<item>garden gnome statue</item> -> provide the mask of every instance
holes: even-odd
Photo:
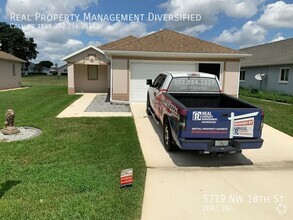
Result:
[[[6,112],[5,118],[4,129],[1,130],[1,132],[5,135],[11,135],[16,134],[20,132],[14,125],[14,121],[15,115],[13,110],[12,109],[8,109]]]

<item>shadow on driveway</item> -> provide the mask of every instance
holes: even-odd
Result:
[[[171,152],[167,152],[175,165],[181,167],[213,167],[236,166],[250,166],[254,163],[242,154],[229,154],[221,156],[217,155],[218,154],[213,155],[213,154],[206,155],[200,154],[196,151],[184,151],[179,149],[178,151]],[[148,117],[148,118],[160,140],[161,144],[161,147],[164,148],[163,135],[163,129],[161,125],[157,125],[152,117]]]

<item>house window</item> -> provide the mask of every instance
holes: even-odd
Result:
[[[15,68],[15,64],[12,64],[12,73],[14,77],[16,75]]]
[[[241,70],[240,73],[240,82],[244,82],[245,80],[245,74],[246,74],[245,70]]]
[[[281,68],[280,70],[280,74],[279,83],[288,83],[289,77],[289,68]]]
[[[89,66],[88,67],[88,80],[98,80],[98,66],[91,65]]]

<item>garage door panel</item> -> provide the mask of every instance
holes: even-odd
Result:
[[[146,96],[148,87],[146,84],[146,79],[152,79],[154,80],[161,72],[168,71],[195,71],[196,69],[196,64],[194,63],[150,63],[136,62],[132,62],[131,65],[130,88],[130,101],[135,102],[145,102],[146,100]]]
[[[132,93],[131,98],[137,102],[141,102],[146,101],[146,98],[148,86],[146,85],[146,81],[145,79],[142,79],[138,80],[132,80],[131,87],[133,92]]]

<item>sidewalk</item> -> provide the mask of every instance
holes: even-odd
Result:
[[[19,88],[6,89],[0,90],[0,92],[2,92],[14,91],[19,90],[28,89],[30,87],[21,87]]]
[[[129,112],[86,112],[87,107],[91,104],[94,99],[98,94],[96,93],[84,93],[81,98],[80,98],[74,102],[74,103],[69,106],[58,115],[57,118],[69,118],[88,117],[131,117],[133,113]]]

